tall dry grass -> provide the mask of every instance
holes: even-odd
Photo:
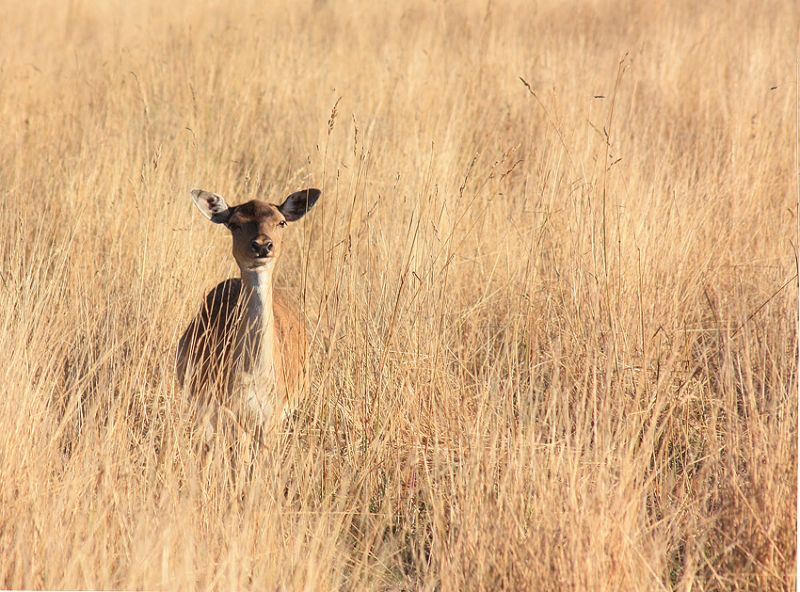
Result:
[[[800,12],[792,2],[489,2],[254,2],[4,1],[0,10],[0,182],[0,340],[4,352],[0,411],[0,586],[14,588],[516,590],[781,590],[794,585],[797,413],[796,59]],[[324,189],[321,203],[293,233],[276,282],[291,289],[305,311],[313,337],[310,393],[288,433],[272,435],[255,458],[222,443],[205,455],[197,447],[188,406],[173,381],[176,340],[212,285],[235,272],[225,231],[206,223],[191,205],[188,191],[198,185],[239,201],[255,196],[273,200],[310,184]]]

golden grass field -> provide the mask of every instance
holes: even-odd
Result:
[[[797,57],[800,10],[793,2],[430,1],[162,2],[4,0],[0,6],[0,182],[0,342],[3,348],[0,436],[0,588],[42,588],[275,590],[785,590],[794,586],[797,437]],[[243,443],[221,439],[206,453],[193,432],[190,404],[174,382],[176,340],[214,284],[237,273],[226,230],[205,221],[189,200],[194,186],[216,191],[235,203],[256,197],[274,201],[308,185],[324,190],[319,204],[292,232],[275,281],[295,294],[311,334],[310,393],[285,433],[271,433],[256,455]]]

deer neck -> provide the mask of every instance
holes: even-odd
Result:
[[[274,262],[256,270],[241,269],[242,292],[243,302],[245,307],[243,325],[245,347],[248,353],[249,365],[270,369],[274,370],[274,356],[275,326],[273,302],[273,278]]]

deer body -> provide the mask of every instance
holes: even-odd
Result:
[[[308,190],[290,195],[280,207],[255,200],[230,208],[219,195],[195,190],[192,194],[196,204],[210,220],[227,225],[233,235],[233,254],[240,268],[241,278],[222,281],[207,296],[204,306],[185,331],[178,346],[177,371],[179,383],[201,399],[203,427],[206,438],[212,435],[220,410],[231,411],[239,422],[259,428],[265,428],[290,415],[305,388],[304,371],[307,344],[305,325],[284,293],[273,289],[274,268],[279,255],[281,234],[287,223],[298,219],[313,206],[319,195],[319,190]]]

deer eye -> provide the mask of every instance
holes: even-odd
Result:
[[[227,225],[228,229],[232,231],[235,231],[239,229],[240,227],[239,225],[235,223],[229,222]]]
[[[281,220],[278,225],[283,228],[287,226],[287,221],[285,220]]]

